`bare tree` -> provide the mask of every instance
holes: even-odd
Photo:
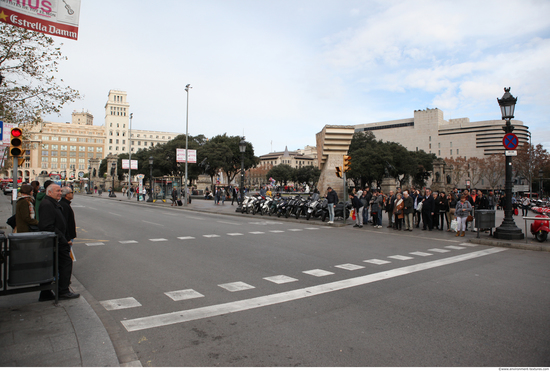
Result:
[[[445,158],[444,160],[447,165],[451,166],[452,183],[455,187],[459,187],[459,184],[464,177],[467,173],[467,162],[465,157],[457,157],[455,158]]]

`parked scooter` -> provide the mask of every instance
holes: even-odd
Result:
[[[546,241],[548,234],[550,231],[550,222],[547,220],[535,220],[530,227],[531,232],[535,237],[537,241],[542,242]],[[550,208],[537,207],[533,207],[532,210],[541,214],[534,216],[537,218],[543,218],[547,219],[550,212]]]
[[[316,211],[317,207],[320,203],[320,195],[317,193],[313,193],[313,194],[310,198],[307,204],[307,208],[306,219],[308,220],[313,216],[315,211]]]
[[[335,210],[334,208],[335,214],[335,218],[341,217],[342,218],[348,219],[350,214],[351,208],[351,202],[349,201],[344,202],[340,201],[339,203],[335,205]]]

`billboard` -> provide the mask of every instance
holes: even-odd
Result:
[[[184,163],[186,162],[185,149],[176,148],[176,161],[179,163],[183,162]],[[196,150],[188,150],[188,154],[187,159],[188,159],[188,163],[196,163]]]
[[[129,160],[127,159],[122,159],[122,169],[128,169],[130,168],[129,164]],[[138,168],[138,161],[136,160],[131,160],[131,170],[137,170]]]
[[[78,34],[79,19],[81,0],[0,0],[0,21],[8,24],[49,35],[62,37],[77,40]]]

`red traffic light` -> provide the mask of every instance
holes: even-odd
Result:
[[[14,137],[18,137],[22,136],[22,130],[18,128],[12,128],[11,131],[11,136]]]

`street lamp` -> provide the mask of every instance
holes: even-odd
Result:
[[[91,164],[89,164],[88,171],[88,187],[87,194],[92,194],[91,187],[92,187],[91,182],[91,173],[92,167],[91,169]]]
[[[541,168],[539,171],[540,184],[539,182],[539,199],[542,199],[543,195],[543,178],[544,172]]]
[[[185,155],[185,183],[184,188],[185,192],[184,197],[185,197],[184,204],[186,207],[188,203],[188,191],[187,187],[188,179],[188,122],[189,100],[189,91],[192,87],[188,83],[185,88],[185,90],[187,93],[187,98],[186,119],[186,134],[185,138],[186,142]]]
[[[152,194],[153,192],[152,183],[152,179],[153,161],[154,161],[153,156],[151,156],[149,157],[150,173],[150,188],[149,197],[147,200],[147,202],[153,202]]]
[[[115,190],[114,192],[115,183],[115,179],[116,163],[112,161],[111,168],[112,184],[111,191],[109,195],[109,197],[116,197]]]
[[[244,199],[244,156],[246,149],[247,144],[244,137],[243,136],[239,144],[239,149],[241,153],[241,171],[240,192],[240,200],[241,206]]]
[[[131,158],[132,152],[132,133],[131,135],[132,129],[132,125],[133,113],[130,113],[129,120],[129,161],[128,182],[128,191],[131,187],[131,172],[132,162]],[[130,200],[131,194],[132,193],[128,192],[128,197]]]
[[[505,184],[505,203],[504,207],[505,215],[504,219],[501,225],[497,227],[494,234],[495,238],[510,240],[520,240],[524,238],[524,235],[521,229],[517,227],[514,221],[512,211],[512,157],[507,155],[505,158],[506,179]],[[501,99],[496,98],[501,109],[502,119],[506,121],[506,124],[503,128],[506,134],[513,132],[514,128],[510,121],[514,116],[515,105],[517,101],[510,93],[510,88],[504,88],[505,92]]]

